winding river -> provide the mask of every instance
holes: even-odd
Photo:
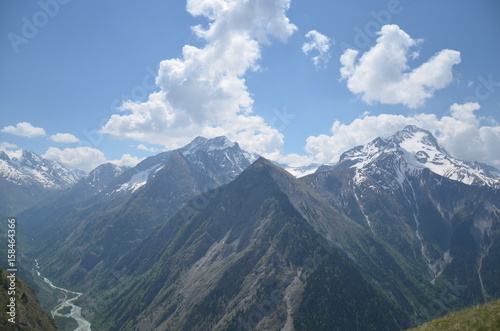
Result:
[[[36,267],[37,269],[36,271],[37,275],[43,279],[52,289],[59,291],[64,295],[63,301],[51,310],[52,317],[58,316],[70,318],[74,319],[78,323],[78,327],[73,330],[75,331],[91,331],[91,323],[82,317],[81,312],[81,308],[73,303],[82,295],[82,293],[68,290],[60,287],[55,286],[50,280],[42,276],[38,270],[39,268],[38,262],[35,258]],[[67,307],[70,307],[71,309],[69,313],[64,314],[59,312]]]

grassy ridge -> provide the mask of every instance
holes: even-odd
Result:
[[[411,330],[412,331],[428,331],[467,330],[500,330],[500,299],[483,305],[448,314],[443,317],[427,323]]]

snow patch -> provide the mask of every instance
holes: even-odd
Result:
[[[161,165],[155,165],[147,169],[132,175],[131,179],[126,183],[122,184],[116,191],[117,192],[131,191],[134,192],[138,189],[146,184],[151,175],[155,173],[161,169]]]

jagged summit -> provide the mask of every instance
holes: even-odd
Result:
[[[76,183],[85,174],[78,170],[71,170],[60,163],[56,161],[46,159],[31,151],[25,150],[19,150],[8,152],[0,152],[0,178],[9,182],[19,185],[38,185],[50,189],[62,189],[70,187]]]
[[[224,136],[209,139],[202,137],[198,137],[185,146],[175,150],[164,152],[154,156],[147,158],[132,168],[126,171],[116,179],[108,189],[106,193],[108,197],[134,192],[147,183],[162,169],[176,152],[184,157],[199,171],[213,178],[215,182],[221,184],[226,183],[228,179],[233,179],[255,160],[256,156],[241,149],[237,143],[231,141]]]
[[[252,166],[259,167],[268,167],[277,168],[277,166],[275,165],[270,161],[264,157],[260,156],[252,165]]]
[[[443,148],[439,144],[437,140],[429,131],[411,125],[387,138],[377,138],[365,145],[358,146],[342,154],[339,163],[335,168],[355,168],[359,170],[375,166],[380,168],[395,167],[394,162],[398,163],[397,167],[400,168],[401,163],[405,171],[420,171],[425,168],[441,176],[470,185],[500,187],[500,172],[494,168],[480,163],[461,160],[453,157]]]
[[[234,147],[237,143],[230,141],[227,137],[223,136],[216,137],[211,139],[208,139],[204,137],[198,136],[191,142],[187,145],[181,148],[182,151],[185,155],[190,153],[194,153],[198,151],[205,151],[220,150]]]
[[[397,145],[410,152],[417,153],[422,151],[424,155],[426,151],[430,151],[432,153],[437,157],[443,157],[452,158],[448,152],[443,148],[439,144],[436,138],[428,131],[420,128],[416,126],[410,125],[412,126],[407,126],[401,131],[397,132],[388,139],[388,141],[393,142]]]
[[[251,174],[260,173],[267,173],[274,177],[278,177],[285,176],[293,180],[295,178],[290,172],[264,157],[260,156],[257,160],[252,163],[242,174],[243,175],[247,173],[253,173]]]
[[[430,136],[433,136],[430,131],[424,129],[415,125],[408,125],[404,127],[403,130],[396,132],[395,135],[402,135],[407,134],[420,133],[418,132],[424,133]]]
[[[90,172],[87,176],[88,177],[96,177],[98,176],[104,172],[108,171],[119,172],[123,171],[123,169],[127,169],[129,167],[122,167],[117,165],[109,162],[107,163],[102,164]]]
[[[79,181],[74,187],[75,190],[81,190],[85,191],[85,196],[89,196],[96,193],[100,192],[105,189],[108,184],[113,180],[119,176],[125,171],[131,168],[125,167],[118,166],[112,163],[104,163],[93,170],[86,176]]]

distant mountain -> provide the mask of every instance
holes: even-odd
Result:
[[[55,193],[73,186],[78,180],[84,176],[83,172],[76,170],[71,170],[60,163],[56,161],[48,160],[30,151],[24,150],[20,150],[15,152],[7,152],[0,151],[0,213],[14,215]]]
[[[357,168],[357,180],[362,181],[364,177],[373,175],[371,168],[376,170],[381,167],[390,167],[394,165],[384,164],[385,159],[400,163],[404,168],[403,173],[418,172],[427,169],[438,175],[470,185],[487,186],[500,189],[500,171],[493,167],[477,162],[464,161],[455,158],[448,154],[438,143],[435,137],[429,132],[415,126],[408,126],[386,139],[378,138],[365,145],[354,148],[341,155],[339,163],[333,168]],[[371,166],[377,164],[376,168]]]
[[[85,173],[78,171],[70,170],[57,161],[48,160],[40,156],[33,152],[25,150],[18,150],[20,151],[6,153],[0,150],[0,175],[5,180],[20,185],[39,185],[48,189],[62,189],[70,187],[80,179]]]
[[[101,193],[107,189],[108,185],[118,178],[121,175],[131,168],[129,167],[123,167],[110,163],[106,163],[97,167],[79,181],[71,188],[71,192],[66,195],[72,196],[74,200],[85,201],[85,200]]]
[[[324,172],[330,171],[330,170],[334,169],[334,166],[336,165],[328,165],[322,164],[324,165],[320,165],[315,171],[315,173]]]
[[[145,159],[134,168],[120,169],[111,165],[100,166],[79,182],[70,190],[48,203],[28,210],[19,216],[21,230],[34,239],[34,246],[38,246],[37,255],[42,266],[58,272],[49,276],[80,287],[83,277],[96,268],[101,268],[104,262],[114,260],[134,247],[160,224],[180,209],[184,203],[195,196],[229,182],[250,165],[254,156],[240,149],[238,144],[231,142],[224,137],[209,139],[199,137],[186,146],[177,150],[167,152]],[[66,268],[69,264],[74,266],[71,270]]]
[[[185,157],[198,172],[212,178],[208,181],[217,186],[227,182],[227,178],[233,178],[253,162],[258,157],[250,153],[241,150],[238,144],[230,141],[225,137],[222,136],[211,139],[200,137],[195,138],[191,143],[179,149],[162,153],[152,157],[147,158],[131,169],[125,172],[102,193],[107,198],[112,198],[125,195],[130,192],[134,192],[145,184],[154,177],[156,173],[165,167],[166,163],[174,153],[178,153]]]
[[[313,173],[317,171],[318,171],[319,168],[324,169],[325,166],[314,163],[308,164],[310,165],[300,166],[291,166],[287,164],[272,161],[272,163],[284,169],[291,174],[296,177],[302,177]]]

